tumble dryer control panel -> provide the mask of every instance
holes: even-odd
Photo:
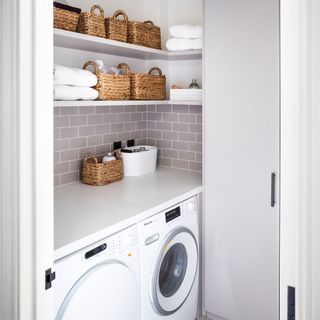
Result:
[[[138,241],[137,226],[133,226],[126,229],[116,234],[98,242],[94,245],[90,246],[86,248],[83,255],[83,259],[87,261],[94,260],[101,258],[106,258],[106,256],[110,257],[117,256],[123,256],[121,255],[130,256],[135,254],[138,249]]]

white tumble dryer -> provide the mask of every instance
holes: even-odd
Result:
[[[139,247],[137,235],[137,226],[133,226],[118,233],[62,258],[55,262],[56,279],[54,295],[55,299],[55,320],[86,320],[90,319],[99,320],[140,320],[140,282]]]
[[[151,217],[138,224],[140,247],[141,271],[141,320],[156,320],[160,319],[173,320],[196,320],[197,310],[199,275],[199,256],[197,198],[193,197],[165,211]]]

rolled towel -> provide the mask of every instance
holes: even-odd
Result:
[[[54,100],[67,100],[71,101],[78,100],[94,100],[98,98],[98,91],[92,88],[88,87],[76,87],[65,85],[54,85],[53,96],[54,96]]]
[[[170,27],[169,32],[172,37],[175,38],[195,39],[202,38],[202,27],[198,25],[183,24],[181,25],[175,25]]]
[[[201,49],[202,47],[202,39],[188,39],[176,38],[172,38],[167,41],[166,46],[169,51],[184,51],[188,50]]]
[[[96,75],[89,71],[81,69],[75,68],[71,68],[56,64],[55,63],[53,72],[54,84],[57,85],[68,85],[78,87],[92,87],[96,85],[97,83],[97,79]]]

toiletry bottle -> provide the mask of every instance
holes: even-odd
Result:
[[[106,163],[110,161],[116,160],[116,159],[112,152],[110,152],[105,156],[103,157],[102,162],[103,163],[105,164]]]

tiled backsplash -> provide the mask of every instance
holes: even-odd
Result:
[[[121,140],[124,144],[127,139],[135,139],[136,144],[147,144],[159,146],[159,157],[158,161],[160,165],[191,170],[201,170],[202,164],[202,147],[201,138],[202,127],[201,122],[202,110],[201,106],[173,105],[144,106],[72,107],[54,107],[54,180],[55,186],[66,184],[79,180],[82,160],[87,152],[102,155],[112,150],[112,142]]]

